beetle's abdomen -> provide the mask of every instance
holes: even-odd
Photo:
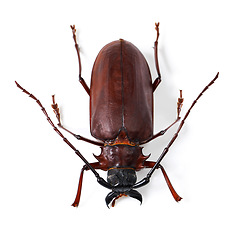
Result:
[[[153,93],[151,76],[148,65],[144,57],[138,49],[132,44],[123,40],[108,43],[100,52],[97,57],[93,67],[90,91],[90,126],[91,134],[96,138],[102,140],[111,140],[116,138],[122,128],[126,131],[129,139],[134,142],[141,142],[146,140],[152,136],[153,128]]]

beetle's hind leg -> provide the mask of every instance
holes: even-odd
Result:
[[[155,40],[154,45],[154,51],[155,65],[158,76],[153,83],[153,90],[154,92],[156,88],[157,88],[161,81],[161,75],[159,67],[158,56],[158,46],[159,30],[159,22],[157,23],[155,23],[155,28],[157,32],[156,42]]]
[[[79,67],[79,80],[82,85],[87,93],[89,96],[90,94],[90,90],[84,79],[82,78],[81,73],[82,67],[80,55],[79,46],[76,39],[76,30],[75,25],[71,25],[70,27],[71,27],[73,35],[73,38],[75,43],[75,47],[77,52]]]
[[[71,134],[79,140],[81,140],[98,146],[102,146],[105,145],[101,142],[99,142],[92,140],[88,139],[79,135],[75,134],[67,129],[63,126],[62,127],[61,121],[59,109],[58,105],[55,101],[55,95],[52,95],[52,102],[51,107],[52,107],[58,121],[58,126],[66,131]]]
[[[177,202],[181,200],[182,199],[177,193],[173,187],[164,168],[162,165],[159,165],[158,169],[160,168],[167,184],[172,194],[172,195]],[[153,167],[155,164],[155,162],[149,161],[145,161],[144,166],[144,167],[149,168],[153,168]]]
[[[89,170],[90,169],[86,166],[88,165],[84,165],[82,169],[81,170],[78,186],[77,193],[73,204],[71,205],[74,207],[78,207],[80,200],[82,187],[83,175],[85,170]],[[101,166],[99,162],[94,162],[96,163],[90,163],[91,166],[95,169],[101,169]]]

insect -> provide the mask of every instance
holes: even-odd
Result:
[[[190,107],[180,123],[178,128],[172,138],[159,157],[155,162],[148,160],[149,156],[143,155],[141,145],[145,144],[160,136],[164,135],[170,127],[177,123],[181,119],[180,114],[183,102],[182,92],[180,89],[180,95],[177,101],[177,116],[174,122],[160,132],[153,134],[153,95],[161,81],[161,75],[158,60],[158,51],[159,23],[155,23],[155,27],[157,34],[154,44],[154,54],[156,71],[158,76],[153,82],[147,62],[141,52],[131,43],[122,39],[110,43],[103,47],[96,58],[92,71],[91,84],[89,88],[81,74],[82,67],[79,48],[76,38],[76,32],[75,25],[71,26],[79,64],[79,80],[81,84],[90,98],[90,129],[91,135],[98,140],[87,139],[70,131],[63,126],[60,117],[59,109],[53,94],[52,99],[52,107],[58,121],[58,127],[55,126],[40,101],[33,95],[23,88],[16,82],[17,87],[37,102],[48,121],[54,129],[64,141],[83,161],[84,165],[81,171],[76,197],[72,206],[79,206],[82,184],[83,174],[85,170],[89,170],[93,172],[99,184],[106,188],[112,190],[107,195],[105,199],[107,207],[111,204],[113,207],[117,199],[123,196],[129,196],[138,200],[142,203],[142,195],[135,189],[137,189],[149,183],[152,176],[156,169],[160,169],[174,198],[177,202],[182,199],[175,191],[161,162],[178,136],[191,110],[202,95],[215,81],[218,77],[218,72],[214,78],[200,93]],[[63,129],[78,139],[101,147],[101,155],[95,157],[98,161],[90,163],[64,136],[58,128]],[[146,176],[142,180],[137,181],[136,172],[145,168],[150,169]],[[107,180],[103,179],[96,170],[98,169],[107,171]]]

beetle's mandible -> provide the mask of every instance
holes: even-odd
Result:
[[[155,65],[158,77],[152,82],[151,74],[147,62],[141,52],[131,43],[122,39],[110,43],[103,47],[96,58],[92,71],[91,83],[89,88],[82,76],[81,72],[82,68],[79,47],[76,38],[76,32],[75,25],[71,26],[79,64],[79,80],[90,98],[90,129],[91,135],[98,140],[91,140],[73,133],[64,127],[61,122],[59,108],[55,101],[55,95],[52,96],[52,107],[58,121],[57,125],[78,139],[101,147],[101,154],[95,157],[98,161],[91,163],[85,159],[83,155],[77,150],[54,124],[41,103],[36,97],[23,88],[16,82],[17,87],[34,99],[41,108],[51,126],[85,163],[81,171],[77,194],[74,202],[71,206],[78,206],[80,199],[83,174],[85,170],[91,170],[96,177],[99,184],[111,190],[106,197],[106,204],[114,206],[117,199],[123,196],[129,196],[142,202],[142,196],[136,189],[141,187],[149,183],[151,177],[156,169],[160,169],[175,200],[179,202],[182,198],[175,191],[163,167],[160,163],[176,139],[186,120],[191,110],[201,96],[215,81],[218,78],[219,72],[214,78],[201,92],[194,101],[182,119],[176,132],[168,144],[159,157],[155,162],[148,160],[149,156],[143,156],[141,144],[142,145],[164,134],[171,127],[181,119],[180,114],[183,102],[182,91],[180,91],[180,96],[177,101],[177,116],[174,122],[165,129],[155,134],[153,132],[153,95],[158,86],[161,81],[161,75],[158,60],[158,51],[159,23],[155,23],[155,27],[157,35],[154,45]],[[150,168],[148,174],[141,180],[137,182],[136,172],[144,168]],[[96,169],[107,171],[107,180],[102,179]]]

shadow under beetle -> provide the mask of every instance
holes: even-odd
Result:
[[[117,199],[123,196],[129,196],[142,202],[142,196],[136,189],[148,184],[152,175],[156,169],[160,169],[175,200],[179,202],[182,198],[175,191],[163,167],[160,163],[176,139],[186,120],[191,110],[201,96],[215,81],[218,78],[219,72],[214,78],[201,92],[192,104],[180,123],[176,132],[155,163],[148,160],[149,156],[143,156],[141,145],[147,143],[156,138],[163,135],[166,131],[181,119],[180,114],[183,101],[181,89],[177,104],[177,118],[170,126],[154,135],[153,132],[153,95],[158,86],[161,81],[161,77],[158,60],[158,51],[159,23],[155,23],[157,35],[156,40],[154,43],[154,49],[155,65],[158,76],[152,83],[150,71],[147,63],[141,52],[131,43],[122,39],[110,43],[103,47],[96,58],[92,71],[91,84],[89,88],[81,75],[81,63],[79,47],[77,43],[75,25],[71,26],[79,63],[79,80],[86,92],[90,97],[90,131],[92,136],[99,141],[94,141],[73,133],[64,127],[61,123],[59,109],[54,96],[52,96],[52,107],[58,120],[58,126],[76,137],[76,138],[101,147],[101,154],[95,157],[98,161],[90,164],[81,154],[64,136],[61,132],[54,124],[48,115],[45,109],[37,98],[22,87],[16,82],[17,86],[37,102],[47,119],[54,129],[85,163],[81,171],[77,193],[73,206],[75,207],[79,205],[82,183],[83,174],[85,170],[91,170],[96,177],[99,184],[111,190],[105,200],[108,207],[110,203],[113,207]],[[137,182],[136,172],[144,168],[151,168],[145,178]],[[107,182],[97,173],[97,169],[107,171]]]

